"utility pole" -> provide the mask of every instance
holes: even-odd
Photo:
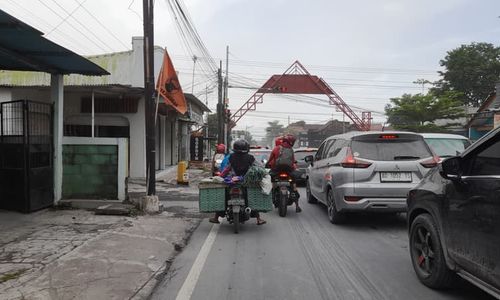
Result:
[[[218,132],[218,144],[224,143],[224,119],[223,98],[223,90],[222,69],[222,61],[220,61],[220,66],[218,70],[218,97],[217,110]]]
[[[194,91],[194,87],[195,71],[195,67],[197,59],[197,56],[195,55],[193,55],[193,67],[192,80],[192,84],[191,93],[192,95]]]
[[[146,157],[147,196],[155,195],[156,191],[155,184],[156,183],[155,176],[155,119],[154,90],[154,26],[153,15],[154,0],[143,0],[143,19],[144,41],[144,79],[145,111]]]
[[[228,100],[229,102],[228,95],[228,63],[229,51],[229,47],[227,44],[226,49],[226,73],[224,85],[224,108],[228,108]],[[227,145],[229,140],[230,131],[229,125],[225,118],[224,119],[224,144]]]

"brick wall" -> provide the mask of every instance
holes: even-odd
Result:
[[[117,199],[118,169],[118,145],[63,145],[63,180],[62,193],[63,199]]]

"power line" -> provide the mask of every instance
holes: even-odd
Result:
[[[105,46],[112,51],[114,51],[114,49],[105,42],[102,40],[92,31],[84,24],[77,19],[77,18],[72,15],[62,6],[55,0],[52,0],[56,5],[66,13],[70,16],[69,17],[76,21],[77,23],[90,33],[100,42]]]
[[[101,50],[101,51],[106,52],[106,50],[94,41],[88,37],[85,33],[80,30],[75,26],[72,24],[68,22],[67,24],[69,25],[75,30],[81,34],[89,41],[92,43]],[[63,17],[53,9],[41,0],[38,0],[39,2],[53,13],[62,19],[64,19],[64,17]]]
[[[11,0],[6,0],[12,5],[14,5],[19,8],[32,17],[37,20],[42,24],[50,28],[54,26],[35,14],[31,11],[24,7],[20,5],[16,2]],[[78,49],[84,49],[88,52],[92,51],[91,50],[88,46],[75,39],[75,38],[59,29],[57,32],[60,36],[70,41],[74,44],[78,46]]]
[[[94,14],[93,14],[84,6],[82,5],[88,0],[84,0],[84,1],[80,3],[78,0],[73,0],[76,2],[80,4],[83,10],[99,24],[103,28],[116,40],[123,46],[127,49],[130,47],[124,43],[110,30],[98,19],[96,18]]]
[[[81,4],[80,2],[79,5],[70,13],[58,24],[52,29],[47,33],[46,34],[47,37],[49,35],[61,25],[66,22],[66,20],[74,14],[83,4],[83,3],[87,1],[88,0],[84,0]]]

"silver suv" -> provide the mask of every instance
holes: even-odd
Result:
[[[315,155],[306,157],[306,161],[310,163],[307,180],[307,197],[309,203],[322,202],[328,207],[328,215],[331,222],[337,224],[345,221],[345,212],[363,211],[378,212],[406,212],[406,197],[409,190],[414,188],[418,184],[429,169],[437,165],[439,158],[435,156],[421,135],[407,132],[351,132],[346,134],[331,136],[322,143]]]

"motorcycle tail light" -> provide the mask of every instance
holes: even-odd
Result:
[[[280,173],[279,176],[279,178],[284,179],[288,179],[289,175],[286,173]]]
[[[422,162],[421,161],[421,165],[426,168],[432,168],[438,165],[440,158],[437,156],[435,156],[430,159]]]
[[[241,189],[239,188],[232,188],[230,192],[230,194],[235,195],[241,194]]]

